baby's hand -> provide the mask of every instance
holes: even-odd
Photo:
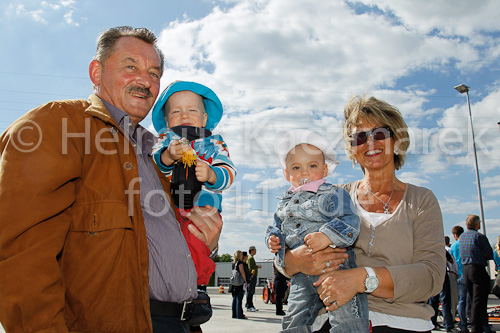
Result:
[[[162,163],[168,166],[172,165],[175,161],[180,159],[182,157],[182,153],[186,147],[186,145],[189,150],[191,148],[185,144],[181,144],[178,140],[175,140],[171,141],[167,149],[163,150],[161,154],[161,159]]]
[[[201,182],[207,182],[213,185],[216,183],[217,178],[215,173],[213,169],[206,163],[198,159],[197,164],[196,162],[195,172],[197,180]]]
[[[326,248],[327,247],[331,244],[332,244],[331,240],[325,234],[321,232],[313,232],[315,233],[308,234],[304,239],[305,244],[311,249],[312,253],[315,253]]]
[[[273,235],[269,237],[268,243],[269,249],[271,253],[277,253],[279,249],[281,249],[280,241],[279,237]]]

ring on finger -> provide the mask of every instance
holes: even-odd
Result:
[[[327,260],[326,263],[326,268],[330,268],[331,264],[329,260]]]
[[[324,300],[324,302],[328,302],[328,301],[330,297],[331,296],[327,296]]]
[[[338,308],[339,306],[336,300],[334,300],[334,301],[329,304],[331,305],[333,304],[336,305]]]
[[[323,269],[321,270],[322,274],[325,274],[326,273],[325,269]]]

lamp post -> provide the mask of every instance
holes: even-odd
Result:
[[[475,139],[471,109],[469,95],[469,87],[463,84],[461,84],[454,87],[459,93],[466,93],[467,98],[468,106],[470,121],[472,136],[472,140],[474,153],[475,163],[475,167],[477,182],[479,200],[483,234],[486,235],[486,231],[484,214],[482,196],[480,181],[477,154],[476,150]]]

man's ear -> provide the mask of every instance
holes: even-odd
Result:
[[[100,86],[101,82],[102,65],[99,61],[95,60],[92,60],[89,66],[89,75],[92,82],[95,86]]]

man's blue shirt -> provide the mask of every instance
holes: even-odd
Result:
[[[492,249],[490,245],[486,236],[482,234],[475,230],[469,229],[460,236],[459,248],[461,259],[462,265],[470,264],[474,264],[486,266],[489,260],[493,260],[493,254]]]
[[[463,271],[463,266],[461,260],[460,252],[459,249],[460,239],[459,239],[451,245],[450,250],[451,248],[451,253],[457,263],[458,269],[458,274],[459,276],[462,275]]]

